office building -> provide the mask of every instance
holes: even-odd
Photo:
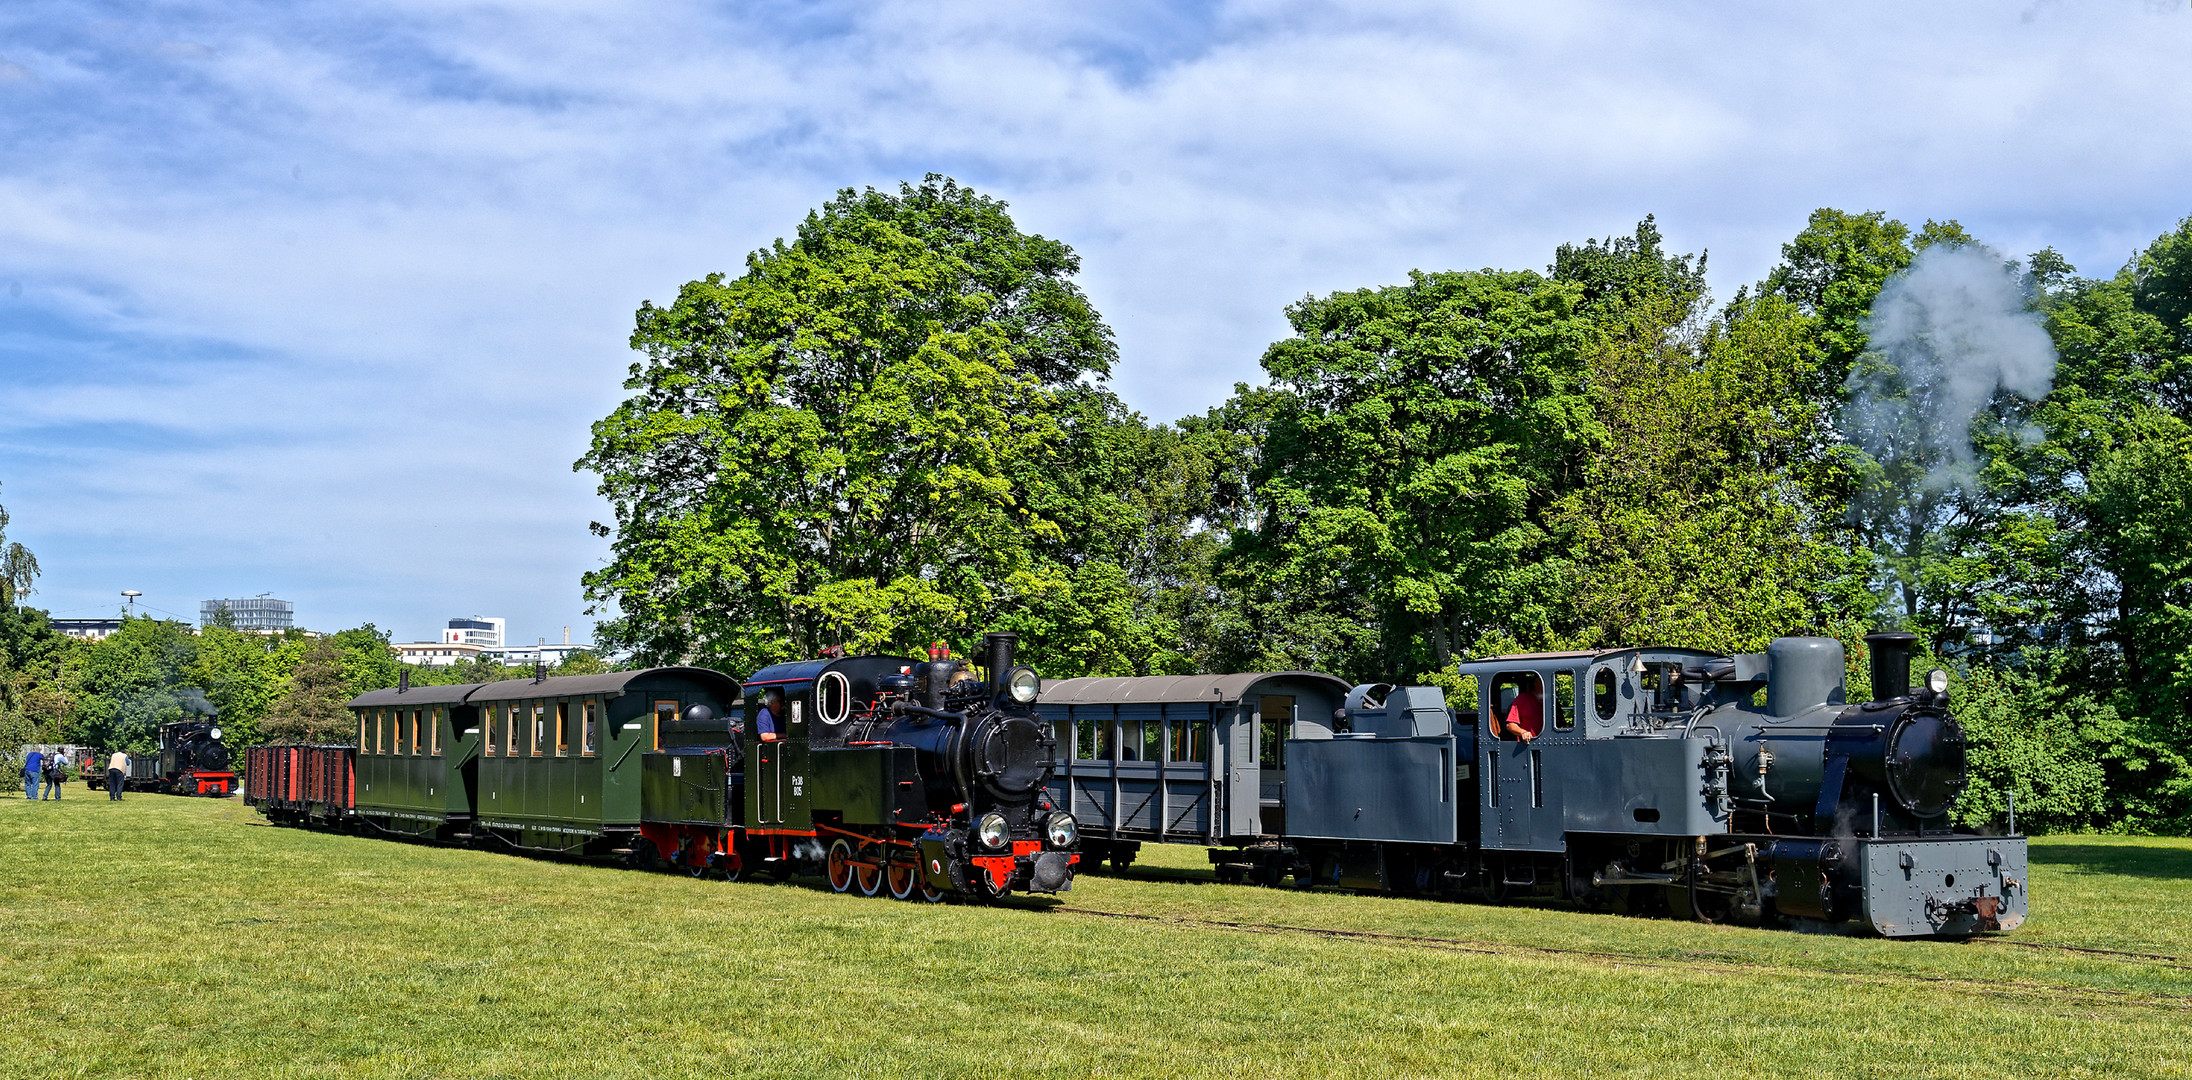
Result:
[[[254,598],[207,600],[201,602],[201,627],[214,626],[225,609],[232,628],[242,631],[274,634],[290,630],[294,624],[294,606],[291,602],[262,596]]]
[[[476,646],[485,649],[498,649],[503,646],[506,620],[501,617],[473,616],[469,618],[453,618],[449,620],[442,638],[443,642],[452,642]]]
[[[398,643],[392,646],[402,663],[426,666],[451,666],[477,658],[484,652],[483,647],[461,642],[430,642]]]

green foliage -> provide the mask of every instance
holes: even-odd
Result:
[[[356,739],[356,723],[344,704],[358,692],[348,682],[352,658],[334,636],[313,641],[300,654],[281,697],[273,705],[264,722],[264,732],[269,739],[321,743],[348,743]]]
[[[2106,760],[2121,743],[2126,727],[2112,707],[2079,690],[2067,676],[2066,654],[2036,650],[2021,657],[2018,666],[1981,665],[1964,670],[1952,665],[1951,709],[1970,737],[1969,784],[1954,813],[1957,823],[1979,828],[2000,827],[2007,822],[2010,795],[2014,794],[2019,829],[2030,832],[2075,831],[2108,825],[2111,815]]]
[[[186,623],[148,618],[125,618],[117,632],[85,651],[83,667],[75,679],[77,694],[68,741],[138,754],[156,749],[158,727],[185,718],[184,689],[197,658],[198,637]]]
[[[1804,394],[1818,363],[1807,320],[1786,300],[1770,296],[1740,303],[1701,341],[1683,337],[1679,296],[1643,296],[1632,302],[1592,349],[1590,386],[1593,411],[1606,435],[1585,461],[1580,485],[1562,498],[1555,515],[1572,537],[1576,581],[1570,594],[1587,640],[1609,643],[1660,643],[1729,653],[1761,650],[1773,637],[1826,622],[1831,601],[1820,585],[1841,575],[1844,553],[1825,538],[1838,511],[1828,465],[1819,452],[1827,410]]]
[[[1543,513],[1573,472],[1582,447],[1599,436],[1584,390],[1584,357],[1590,327],[1576,311],[1584,290],[1530,272],[1411,273],[1409,284],[1305,299],[1287,310],[1295,335],[1272,346],[1263,357],[1271,388],[1244,394],[1233,415],[1253,427],[1260,460],[1250,476],[1255,517],[1234,536],[1222,569],[1245,610],[1240,621],[1262,628],[1261,648],[1219,658],[1263,666],[1315,666],[1391,677],[1447,665],[1449,658],[1494,629],[1520,627],[1543,636],[1553,630],[1563,563],[1560,539],[1547,530]]]
[[[688,282],[670,308],[642,305],[631,345],[644,354],[625,385],[636,394],[594,427],[593,445],[577,466],[597,472],[616,513],[612,564],[585,577],[589,598],[620,613],[599,627],[600,640],[645,662],[694,661],[742,671],[829,645],[910,650],[932,639],[967,634],[1029,609],[1069,610],[1075,575],[1042,550],[1064,539],[1049,489],[1072,442],[1064,424],[1089,408],[1084,378],[1101,379],[1114,357],[1110,333],[1071,279],[1079,260],[1064,244],[1019,232],[1000,203],[934,175],[895,194],[845,191],[802,223],[794,239],[749,255],[745,275]]]

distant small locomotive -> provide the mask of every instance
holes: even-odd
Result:
[[[987,680],[957,659],[865,656],[774,665],[746,684],[706,669],[686,668],[374,691],[349,702],[360,723],[358,747],[272,745],[252,748],[246,799],[273,821],[685,870],[693,876],[823,872],[834,889],[935,901],[951,894],[991,900],[1012,891],[1057,892],[1071,887],[1078,828],[1043,797],[1053,755],[1049,728],[1032,710],[1040,679],[1012,661],[1014,635],[989,635]],[[761,737],[760,711],[769,707],[776,737]]]
[[[158,730],[158,750],[150,754],[128,754],[129,767],[125,780],[125,790],[196,796],[225,797],[237,791],[238,780],[229,748],[224,743],[215,708],[199,693],[192,691],[182,702],[193,718],[162,725]],[[90,753],[75,763],[82,780],[93,790],[104,790],[107,780],[107,753]]]
[[[1209,843],[1219,877],[1502,900],[1562,901],[1593,908],[1749,924],[1862,921],[1884,936],[1959,935],[2016,928],[2028,912],[2025,838],[1955,830],[1949,818],[1966,779],[1965,734],[1947,710],[1946,678],[1936,671],[1915,688],[1910,681],[1912,634],[1869,636],[1875,701],[1845,703],[1843,646],[1829,638],[1777,638],[1765,653],[1723,657],[1686,649],[1622,649],[1493,657],[1458,667],[1479,686],[1474,710],[1451,711],[1437,687],[1355,686],[1329,714],[1297,707],[1324,697],[1306,673],[1229,678],[1281,692],[1235,703],[1217,688],[1216,724],[1198,729],[1185,704],[1142,704],[1156,680],[1072,680],[1045,689],[1074,733],[1068,779],[1053,796],[1088,819],[1089,846],[1123,862],[1147,839]],[[1202,801],[1207,828],[1152,835],[1138,814],[1165,790],[1160,770],[1157,788],[1131,786],[1124,762],[1090,771],[1084,719],[1115,726],[1094,749],[1110,757],[1156,722],[1149,747],[1173,744],[1177,714],[1208,747],[1176,755],[1209,763],[1170,766],[1210,785],[1170,804],[1181,821]],[[1540,731],[1528,740],[1502,738],[1502,718],[1535,697]]]

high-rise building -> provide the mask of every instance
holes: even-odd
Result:
[[[503,646],[506,620],[501,617],[474,616],[469,618],[451,618],[442,638],[444,642],[465,644],[490,649],[498,649]]]
[[[281,633],[294,626],[294,606],[291,602],[262,596],[253,598],[209,600],[201,601],[201,627],[216,625],[225,610],[230,625],[236,630],[265,633]]]

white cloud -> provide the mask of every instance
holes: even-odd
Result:
[[[2053,243],[2089,273],[2105,272],[2185,212],[2192,89],[2177,73],[2192,35],[2186,10],[2127,1],[2078,9],[1886,4],[1807,7],[1429,4],[1373,12],[1306,4],[1110,7],[964,5],[806,8],[751,15],[694,5],[384,3],[343,8],[181,2],[119,22],[106,5],[26,2],[1,13],[0,279],[24,285],[6,304],[0,476],[18,533],[50,568],[44,600],[64,610],[153,582],[184,611],[201,597],[287,588],[315,626],[374,620],[415,636],[460,610],[508,613],[519,636],[552,636],[577,617],[576,576],[603,551],[582,529],[603,511],[567,466],[618,394],[632,309],[781,235],[834,189],[947,172],[1012,202],[1023,226],[1074,243],[1124,353],[1115,381],[1132,404],[1161,419],[1215,405],[1284,329],[1282,307],[1305,294],[1396,281],[1411,268],[1543,267],[1557,242],[1624,232],[1652,212],[1678,248],[1709,248],[1721,292],[1761,275],[1813,207],[1882,208],[1910,221],[1950,216],[2012,253]]]

